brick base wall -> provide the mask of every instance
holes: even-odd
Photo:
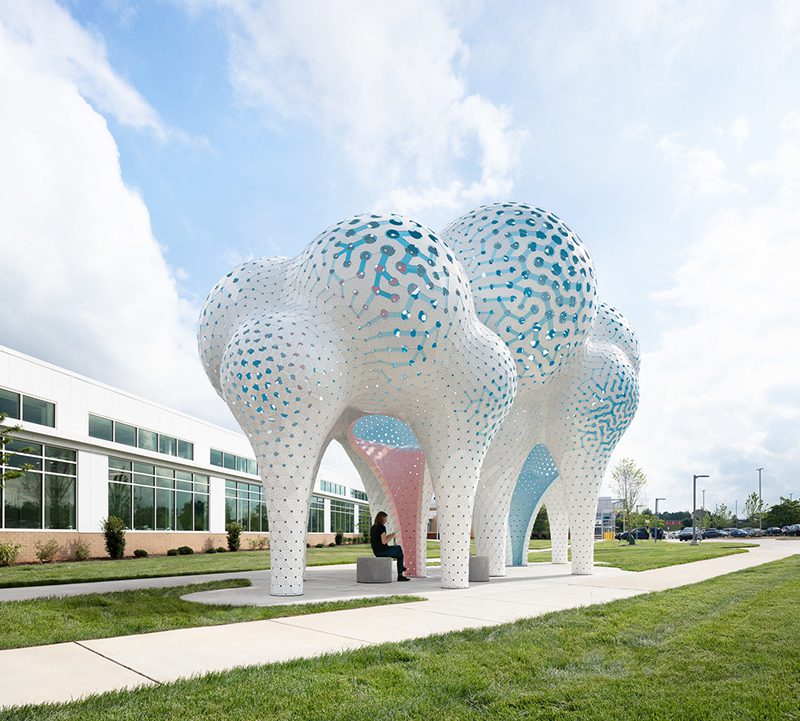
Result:
[[[86,533],[50,531],[0,531],[0,544],[9,543],[17,544],[21,546],[18,562],[37,562],[35,543],[45,543],[54,538],[61,545],[56,560],[72,560],[74,556],[74,544],[79,540],[88,544],[91,558],[107,558],[103,533]],[[210,547],[228,547],[226,534],[187,532],[148,532],[126,531],[126,556],[132,556],[135,549],[142,549],[153,555],[165,555],[167,550],[181,546],[189,546],[197,553],[206,551]],[[306,541],[313,546],[318,543],[328,544],[334,542],[334,533],[309,533]],[[241,550],[247,550],[251,548],[250,542],[260,538],[269,538],[270,533],[244,532],[241,537]],[[350,537],[358,534],[345,534]]]

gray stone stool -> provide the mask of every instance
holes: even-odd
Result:
[[[357,583],[390,583],[392,580],[392,571],[393,559],[386,557],[359,557],[357,560]],[[487,560],[487,577],[488,575],[488,558]]]
[[[486,556],[471,556],[469,560],[469,582],[487,582],[490,580],[489,575],[489,558]]]

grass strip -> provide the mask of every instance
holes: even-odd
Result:
[[[689,544],[645,541],[633,545],[621,544],[617,541],[603,541],[595,545],[595,562],[603,565],[616,567],[628,571],[642,571],[715,558],[746,552],[747,548],[757,547],[757,544],[720,542],[695,546]],[[529,563],[551,561],[551,554],[547,552],[529,553]]]
[[[184,556],[153,556],[141,559],[129,558],[118,560],[103,559],[80,562],[61,562],[50,564],[27,564],[0,568],[0,588],[77,583],[100,581],[254,571],[270,569],[270,556],[268,551],[240,551],[233,553],[211,554],[196,553]],[[373,555],[369,545],[343,545],[341,546],[307,549],[308,565],[312,566],[356,563],[357,557]],[[428,542],[428,558],[438,558],[440,554],[439,542]],[[550,541],[532,540],[529,548],[545,548],[550,546]]]
[[[0,603],[0,649],[6,649],[195,627],[254,621],[348,609],[418,601],[424,599],[414,596],[393,596],[264,607],[239,607],[203,604],[181,600],[181,596],[188,593],[251,586],[244,578],[174,587],[147,589],[59,598],[50,598]]]

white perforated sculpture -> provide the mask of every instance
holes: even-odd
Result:
[[[479,317],[504,340],[513,355],[518,373],[518,390],[512,409],[494,439],[484,461],[474,509],[474,529],[478,554],[490,556],[490,575],[504,576],[506,561],[515,562],[510,542],[509,512],[519,535],[525,510],[512,509],[512,500],[528,505],[528,532],[546,490],[555,561],[566,560],[567,529],[573,529],[573,573],[590,573],[593,559],[593,539],[596,501],[609,455],[634,416],[638,399],[638,352],[628,325],[612,334],[607,330],[613,316],[620,329],[625,321],[604,305],[598,314],[593,264],[580,239],[554,213],[521,203],[501,203],[477,208],[443,230],[444,240],[455,250],[469,274]],[[547,452],[560,480],[548,491],[556,473],[547,471],[548,481],[536,477],[534,451],[538,447]]]
[[[507,347],[477,319],[467,275],[448,247],[430,229],[396,215],[364,215],[342,221],[322,233],[295,259],[266,258],[244,263],[219,281],[203,304],[198,335],[199,352],[207,374],[249,438],[260,465],[270,523],[272,561],[271,594],[280,595],[302,594],[307,516],[314,480],[323,452],[332,438],[344,438],[361,414],[383,414],[407,421],[423,449],[439,511],[442,548],[442,586],[467,587],[470,521],[475,490],[486,449],[512,403],[516,388],[516,373]]]

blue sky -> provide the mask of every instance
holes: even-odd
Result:
[[[197,309],[209,287],[238,260],[250,256],[296,253],[324,227],[347,215],[368,210],[401,211],[437,229],[478,204],[514,198],[554,209],[579,233],[594,258],[601,297],[627,314],[643,343],[642,410],[618,452],[639,459],[651,477],[649,495],[667,496],[667,507],[688,507],[691,472],[710,472],[708,504],[741,502],[754,486],[755,466],[765,465],[765,498],[800,492],[800,324],[796,315],[800,259],[800,7],[796,2],[515,2],[417,3],[76,0],[11,0],[0,9],[0,86],[6,99],[0,112],[4,163],[0,171],[0,229],[12,295],[20,304],[0,309],[0,342],[228,426],[233,422],[201,374],[192,339]]]

